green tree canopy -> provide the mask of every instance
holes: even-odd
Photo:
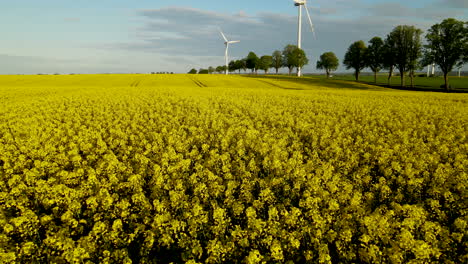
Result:
[[[220,74],[224,72],[225,72],[226,66],[224,65],[222,66],[217,66],[216,68],[216,72],[220,73]]]
[[[359,76],[361,71],[366,67],[365,55],[367,47],[366,46],[364,42],[365,41],[360,40],[355,42],[351,44],[347,51],[343,62],[347,69],[349,69],[353,68],[355,72],[355,77],[357,81],[359,80]]]
[[[292,59],[291,57],[294,67],[296,67],[299,73],[299,69],[302,68],[309,63],[309,61],[305,53],[305,51],[299,48],[295,48],[297,49],[293,50],[292,55],[291,53]]]
[[[210,74],[214,73],[216,69],[213,67],[211,65],[208,69],[209,73]]]
[[[235,60],[233,60],[229,62],[228,67],[229,72],[233,72],[237,70],[238,70],[237,65]]]
[[[335,54],[332,52],[325,52],[320,56],[320,60],[318,61],[317,62],[316,68],[319,69],[323,69],[327,72],[326,73],[328,79],[331,73],[331,72],[336,70],[337,69],[339,65],[339,61]]]
[[[374,81],[376,84],[377,80],[377,75],[379,71],[383,68],[384,64],[384,41],[379,37],[373,37],[369,42],[370,44],[366,50],[365,57],[366,65],[373,71],[374,75]]]
[[[453,70],[454,67],[461,67],[468,59],[468,24],[452,18],[444,19],[440,24],[436,24],[431,27],[426,35],[427,44],[425,47],[425,56],[424,60],[426,63],[433,62],[438,65],[444,74],[445,88],[448,92],[449,86],[448,73]]]
[[[393,48],[394,48],[393,40],[389,35],[385,40],[384,45],[382,49],[383,55],[382,60],[383,58],[383,65],[382,63],[383,68],[388,69],[389,72],[388,77],[388,84],[390,87],[391,76],[392,78],[394,70],[396,62],[396,61]]]
[[[239,61],[240,68],[244,71],[244,74],[247,70],[247,66],[246,62],[247,60],[248,59],[244,58],[240,60]]]
[[[403,25],[399,26],[395,27],[388,37],[388,38],[392,40],[388,42],[393,46],[390,46],[391,49],[395,58],[395,65],[399,70],[401,78],[401,86],[404,87],[405,85],[405,74],[410,71],[411,83],[413,80],[413,72],[417,69],[418,65],[418,60],[421,56],[422,46],[421,41],[421,37],[422,31],[418,29],[413,26]]]
[[[259,62],[259,66],[258,68],[266,72],[264,73],[267,74],[269,69],[272,67],[273,61],[273,57],[268,55],[265,55],[261,57]]]
[[[291,55],[294,50],[298,48],[297,47],[296,45],[287,44],[289,45],[285,46],[282,52],[283,62],[283,66],[288,68],[289,72],[289,75],[291,75],[293,70],[295,66],[294,63],[293,58]]]
[[[294,68],[298,68],[297,69],[301,68],[305,65],[307,65],[309,61],[305,53],[302,49],[300,49],[295,45],[288,44],[283,50],[283,65],[289,68],[289,75],[291,75]]]
[[[272,57],[272,65],[274,69],[275,67],[276,73],[277,75],[278,73],[280,68],[283,67],[283,57],[281,51],[277,50],[273,52]]]
[[[243,68],[244,70],[246,66],[245,65],[245,60],[236,60],[234,63],[236,71],[237,69],[240,75],[240,72]]]
[[[200,70],[199,68],[198,74],[209,74],[209,70],[207,69],[205,69],[201,68]]]
[[[190,74],[197,74],[197,70],[193,68],[187,73]]]
[[[259,60],[260,60],[258,56],[253,52],[250,52],[246,58],[246,67],[254,72],[255,69],[255,72],[258,68]]]

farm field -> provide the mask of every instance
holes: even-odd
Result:
[[[407,87],[402,89],[421,91],[428,91],[445,92],[443,88],[439,87],[444,84],[443,76],[433,77],[414,77],[414,88],[410,88],[410,78],[406,76],[405,80]],[[464,76],[460,77],[454,76],[449,76],[449,83],[452,88],[451,92],[460,93],[468,93],[468,77]],[[388,86],[388,75],[384,73],[377,76],[377,85],[384,86]],[[391,88],[400,89],[401,80],[399,76],[393,76],[390,81]],[[355,80],[354,76],[350,75],[336,75],[331,79],[338,80],[342,80],[353,81]],[[360,81],[365,83],[372,84],[374,83],[374,77],[367,75],[360,76]],[[320,76],[320,78],[327,78],[324,76]]]
[[[309,77],[302,79],[290,77],[253,77],[210,75],[60,75],[54,76],[0,76],[0,259],[5,263],[370,263],[468,263],[468,189],[468,94],[429,93],[393,90],[355,82]]]

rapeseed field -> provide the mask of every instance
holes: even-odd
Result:
[[[206,75],[60,75],[54,76],[0,76],[0,260],[4,263],[333,263],[467,263],[468,131],[468,96],[464,94],[431,93],[398,91],[350,82],[289,78]]]

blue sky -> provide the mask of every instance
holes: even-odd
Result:
[[[240,39],[241,43],[233,45],[229,55],[234,59],[244,57],[252,50],[259,55],[271,54],[275,49],[281,50],[287,43],[296,44],[297,11],[292,0],[239,0],[235,1],[211,0],[196,1],[192,0],[88,0],[19,0],[11,1],[1,0],[0,31],[0,74],[71,73],[140,72],[162,71],[185,72],[192,68],[223,65],[224,45],[217,31],[220,26],[230,38]],[[309,0],[309,7],[314,21],[317,38],[313,38],[306,23],[303,29],[303,47],[312,63],[304,68],[306,72],[316,72],[315,63],[322,52],[334,51],[341,61],[348,46],[357,39],[367,41],[374,36],[384,37],[394,27],[401,24],[414,25],[424,30],[448,17],[452,17],[462,20],[468,20],[468,0],[389,1],[349,0],[328,1],[324,0]]]

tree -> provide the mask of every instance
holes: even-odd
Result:
[[[301,68],[305,65],[307,65],[309,61],[304,51],[296,46],[294,45],[289,44],[284,48],[283,53],[283,65],[289,68],[289,75],[291,75],[294,68],[298,68],[297,69]]]
[[[316,68],[319,69],[324,69],[326,72],[327,78],[329,78],[331,72],[336,70],[337,69],[339,65],[339,61],[335,54],[332,52],[325,52],[320,56],[320,60],[318,61],[317,62]]]
[[[215,68],[211,66],[208,68],[209,74],[213,74],[215,72]]]
[[[365,59],[367,67],[368,67],[373,71],[374,75],[374,83],[377,83],[377,75],[379,71],[383,68],[384,64],[384,41],[379,37],[374,37],[369,41],[370,45],[367,47],[365,55]]]
[[[237,68],[236,61],[233,60],[229,62],[228,68],[229,72],[233,72],[237,70]]]
[[[252,73],[257,71],[260,58],[259,60],[258,56],[253,52],[250,52],[246,58],[246,67],[251,70],[252,70]]]
[[[292,53],[291,55],[292,57],[294,67],[298,68],[297,69],[298,75],[299,77],[299,69],[302,68],[309,63],[309,61],[305,53],[305,51],[299,48],[296,48]]]
[[[352,67],[355,71],[355,77],[356,81],[359,81],[359,76],[361,71],[366,67],[365,56],[366,50],[367,48],[364,42],[365,41],[359,40],[361,41],[357,41],[350,45],[345,56],[343,63],[345,64],[347,69],[351,69]]]
[[[395,66],[399,69],[401,80],[401,87],[405,87],[405,75],[408,71],[410,73],[411,83],[413,87],[413,78],[414,72],[418,66],[418,60],[421,55],[422,46],[420,37],[423,32],[419,29],[418,29],[413,26],[404,25],[400,25],[393,29],[393,31],[387,36],[391,39],[390,43],[392,44],[391,48],[393,52],[393,56],[395,57]]]
[[[259,69],[264,70],[265,72],[265,74],[267,74],[269,69],[272,67],[273,61],[273,57],[271,56],[265,55],[261,57],[259,63]]]
[[[222,66],[217,66],[216,68],[216,72],[218,72],[220,74],[224,72],[225,72],[226,66],[224,65]]]
[[[390,86],[391,80],[391,78],[393,75],[394,70],[396,61],[395,59],[394,50],[394,42],[388,35],[384,43],[384,45],[382,50],[383,54],[383,68],[388,69],[389,72],[388,77],[388,86]]]
[[[243,60],[237,60],[233,63],[235,64],[235,69],[238,70],[239,75],[240,74],[242,69],[246,68],[245,67],[245,61]]]
[[[285,46],[285,47],[282,52],[283,58],[283,66],[288,68],[289,72],[289,75],[291,75],[294,67],[293,62],[291,59],[291,54],[296,48],[297,50],[297,46],[289,44],[290,45]]]
[[[192,69],[187,73],[190,74],[197,74],[197,70],[193,68],[194,69]]]
[[[444,74],[445,90],[448,91],[449,87],[448,73],[453,70],[454,67],[461,67],[468,59],[468,26],[465,26],[465,23],[452,18],[444,19],[440,24],[436,24],[431,27],[426,35],[427,44],[425,47],[425,62],[433,62],[438,65]]]
[[[208,74],[209,73],[208,69],[205,69],[201,68],[200,70],[199,68],[198,74]]]
[[[245,74],[247,70],[246,58],[244,58],[239,61],[239,65],[242,67],[240,67],[244,72]]]
[[[468,63],[468,43],[465,43],[465,46],[464,59],[463,58],[464,63]],[[465,24],[468,28],[468,22],[467,22]],[[467,30],[468,32],[468,29]]]
[[[409,58],[410,60],[408,66],[411,83],[410,84],[413,89],[414,86],[414,75],[415,71],[421,68],[420,61],[420,59],[422,55],[422,47],[423,49],[421,38],[422,31],[418,29],[416,33],[413,37],[413,43],[410,47],[410,51]]]
[[[277,75],[279,71],[279,70],[283,65],[283,57],[281,51],[277,50],[273,52],[272,57],[272,65],[274,69],[275,67],[276,73]]]

